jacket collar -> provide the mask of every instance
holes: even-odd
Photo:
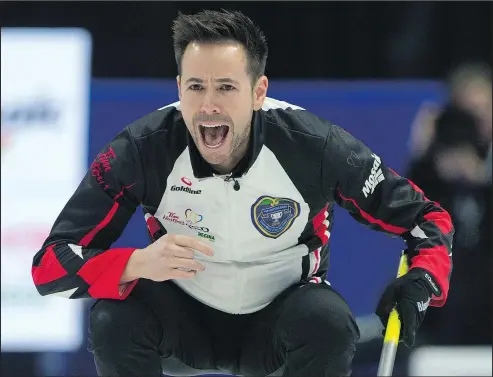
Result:
[[[252,130],[250,134],[249,146],[246,154],[229,175],[234,178],[240,177],[247,173],[257,158],[263,145],[263,135],[264,119],[262,111],[254,111],[251,123]],[[212,177],[219,174],[205,161],[198,150],[194,141],[187,129],[187,141],[189,149],[191,164],[195,178],[205,178]]]

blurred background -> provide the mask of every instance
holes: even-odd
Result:
[[[178,11],[192,13],[205,7],[242,10],[264,30],[271,48],[266,71],[271,80],[268,95],[303,107],[342,126],[373,149],[396,171],[407,176],[451,213],[455,227],[454,266],[448,303],[442,309],[430,308],[418,336],[418,347],[412,351],[399,346],[394,375],[491,375],[492,310],[491,170],[493,6],[491,2],[259,2],[35,2],[4,2],[0,3],[1,37],[1,347],[1,374],[8,376],[96,376],[92,356],[87,350],[87,312],[91,301],[38,297],[30,275],[32,257],[41,245],[63,205],[67,201],[98,151],[125,125],[147,113],[177,100],[175,81],[176,71],[170,26]],[[338,208],[332,238],[331,268],[327,279],[343,294],[357,317],[363,335],[354,361],[353,376],[368,376],[376,373],[382,343],[380,322],[371,314],[386,284],[395,277],[402,241],[367,230]],[[143,247],[147,241],[142,212],[138,210],[117,245]]]

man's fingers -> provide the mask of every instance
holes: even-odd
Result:
[[[376,309],[375,313],[379,316],[381,320],[383,325],[386,326],[388,319],[390,313],[394,307],[397,300],[397,293],[394,287],[392,286],[388,286],[382,295]]]
[[[189,248],[176,245],[175,246],[174,244],[169,246],[169,250],[171,251],[172,255],[178,257],[183,258],[194,259],[194,252],[193,250]]]
[[[170,279],[190,279],[194,277],[196,275],[197,271],[186,271],[177,269],[173,269],[171,273],[170,274]]]
[[[212,248],[208,245],[192,237],[183,235],[174,235],[173,238],[174,243],[179,246],[191,248],[191,249],[196,250],[203,253],[204,254],[209,256],[213,256],[214,254]]]
[[[204,265],[193,259],[176,257],[171,259],[170,258],[169,267],[174,268],[180,268],[198,271],[202,271],[206,269],[205,268]]]
[[[415,304],[411,301],[405,299],[397,305],[397,309],[401,322],[401,335],[402,340],[407,347],[411,347],[415,344],[415,339],[418,323],[418,321]]]

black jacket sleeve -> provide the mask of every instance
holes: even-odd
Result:
[[[323,169],[322,174],[324,185],[323,189],[326,196],[336,201],[338,205],[345,209],[359,222],[374,230],[400,236],[407,243],[407,250],[411,263],[410,268],[421,268],[429,272],[438,284],[438,295],[433,295],[430,305],[441,306],[446,302],[452,265],[452,244],[454,229],[450,216],[438,203],[428,200],[422,190],[409,180],[401,176],[387,166],[378,155],[374,153],[360,141],[338,126],[330,125],[330,132],[327,138],[323,158]]]
[[[33,258],[32,277],[38,292],[42,295],[56,294],[67,298],[103,298],[124,299],[130,292],[137,280],[120,286],[120,279],[134,248],[111,248],[112,243],[118,239],[138,206],[142,202],[145,190],[145,181],[137,147],[127,127],[103,148],[91,165],[81,183],[56,220],[48,238]]]

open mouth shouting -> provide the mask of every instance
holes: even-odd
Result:
[[[214,149],[222,146],[225,142],[229,133],[229,126],[225,124],[210,122],[202,122],[198,124],[199,130],[203,144],[208,148]]]

